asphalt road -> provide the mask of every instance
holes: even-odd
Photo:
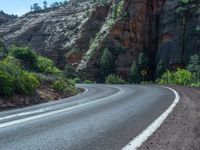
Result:
[[[89,89],[82,94],[69,98],[54,102],[47,103],[25,108],[2,112],[0,112],[0,150],[120,150],[142,131],[168,108],[172,103],[175,97],[174,93],[167,89],[156,86],[145,86],[123,85],[97,85],[77,85]]]

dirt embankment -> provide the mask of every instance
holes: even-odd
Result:
[[[200,150],[200,89],[177,86],[171,86],[171,87],[179,92],[181,98],[179,103],[175,109],[169,116],[158,130],[140,147],[140,150]]]

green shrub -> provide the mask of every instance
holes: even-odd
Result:
[[[20,64],[15,58],[11,57],[8,57],[0,61],[0,70],[5,72],[11,75],[12,76],[16,76],[21,69]]]
[[[183,69],[177,69],[177,71],[175,72],[170,72],[168,71],[163,74],[159,82],[161,84],[171,84],[186,85],[190,85],[192,81],[192,73],[187,70]]]
[[[122,77],[112,74],[110,75],[108,75],[105,82],[107,84],[125,84],[126,82],[126,81],[122,79]]]
[[[187,70],[183,69],[179,69],[175,72],[174,77],[174,83],[180,85],[190,85],[192,80],[192,73]]]
[[[84,83],[87,84],[92,84],[93,82],[89,80],[85,80]]]
[[[193,76],[193,82],[197,82],[200,81],[200,59],[199,55],[193,55],[190,57],[190,61],[187,67],[187,70],[191,72]]]
[[[199,82],[193,83],[190,85],[193,87],[200,87],[200,81],[197,81]]]
[[[32,69],[36,67],[37,59],[37,55],[34,51],[27,47],[20,47],[12,46],[10,50],[9,51],[11,56],[12,56],[23,61],[24,62],[26,67],[30,67]]]
[[[21,70],[19,74],[16,78],[16,82],[15,84],[16,88],[15,86],[16,93],[21,94],[29,95],[33,95],[36,90],[39,86],[40,85],[38,80],[37,79],[34,74],[28,73],[27,71]]]
[[[131,74],[131,82],[136,83],[140,83],[140,73],[139,68],[135,61],[134,61],[132,65],[131,66],[130,72]]]
[[[56,68],[52,60],[45,57],[39,56],[38,55],[37,62],[37,68],[36,70],[42,73],[52,74],[56,75],[60,75],[62,73],[60,69]]]
[[[7,52],[7,50],[5,45],[0,39],[0,58],[4,58],[6,56]]]
[[[74,66],[67,64],[69,65],[65,65],[65,67],[63,73],[66,78],[76,78],[78,75],[76,71]]]
[[[161,79],[158,79],[157,82],[161,84],[164,84],[173,83],[174,78],[174,74],[168,70],[161,76]]]
[[[72,81],[64,79],[59,79],[55,81],[52,86],[54,90],[55,90],[63,94],[71,94],[75,93],[76,89],[75,87],[75,83]]]
[[[13,77],[7,73],[2,71],[0,71],[0,96],[6,96],[4,97],[12,96],[14,93],[14,81],[15,81],[14,77]]]

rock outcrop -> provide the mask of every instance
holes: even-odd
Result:
[[[200,16],[195,9],[200,8],[200,2],[196,0],[195,8],[191,7],[189,8],[190,13],[186,13],[186,18],[181,17],[176,10],[181,7],[180,0],[140,0],[142,1],[134,0],[125,0],[125,3],[121,18],[115,24],[110,30],[108,36],[101,42],[96,50],[94,57],[88,62],[85,71],[85,75],[93,79],[99,78],[99,74],[101,74],[99,70],[100,65],[100,61],[104,48],[108,48],[112,53],[113,49],[115,52],[120,48],[122,52],[117,55],[113,53],[115,61],[115,72],[120,75],[127,79],[130,75],[130,68],[133,61],[137,61],[139,53],[143,52],[148,57],[150,70],[149,74],[152,79],[157,63],[162,60],[163,63],[168,67],[174,66],[183,67],[188,63],[189,59],[192,54],[199,54],[200,50],[200,33],[197,32],[196,29],[200,22]],[[185,22],[183,25],[183,20],[184,18]]]
[[[52,59],[56,62],[58,66],[63,67],[66,62],[70,62],[71,57],[68,57],[74,54],[73,58],[78,58],[80,61],[80,58],[88,47],[90,39],[94,37],[98,32],[101,25],[104,21],[107,16],[108,11],[108,7],[98,7],[95,9],[92,2],[84,2],[77,6],[70,4],[60,7],[54,10],[46,11],[35,12],[31,12],[19,18],[15,22],[0,26],[0,35],[8,46],[14,43],[18,43],[29,46],[39,53]],[[68,59],[66,61],[66,54]],[[79,52],[77,54],[73,52]],[[71,60],[74,61],[79,61],[77,60]]]
[[[52,11],[35,13],[29,13],[18,19],[13,23],[0,26],[0,35],[8,45],[14,42],[18,42],[29,46],[36,50],[41,54],[52,58],[58,65],[62,67],[66,64],[71,64],[79,67],[82,74],[87,78],[95,80],[101,78],[100,65],[101,57],[104,49],[107,48],[111,51],[114,61],[114,72],[120,75],[126,79],[130,77],[130,68],[133,61],[137,61],[139,53],[143,52],[147,56],[150,70],[149,75],[153,77],[156,65],[161,60],[169,67],[174,65],[183,66],[188,62],[190,55],[200,52],[200,35],[196,29],[200,24],[200,15],[196,9],[200,7],[200,3],[199,0],[194,1],[195,5],[188,6],[189,10],[186,15],[182,15],[176,11],[182,6],[179,0],[124,0],[123,6],[121,10],[119,18],[115,20],[114,24],[110,27],[108,29],[106,25],[114,22],[109,20],[113,14],[112,10],[116,4],[123,0],[113,0],[112,5],[103,6],[101,5],[97,6],[88,0],[75,7],[71,4],[64,6]],[[91,52],[91,46],[93,49]]]

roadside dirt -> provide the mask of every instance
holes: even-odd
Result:
[[[196,88],[192,88],[177,86],[169,86],[171,87],[179,92],[181,98],[179,103],[174,110],[168,117],[158,130],[138,149],[143,150],[200,150],[200,89]]]

